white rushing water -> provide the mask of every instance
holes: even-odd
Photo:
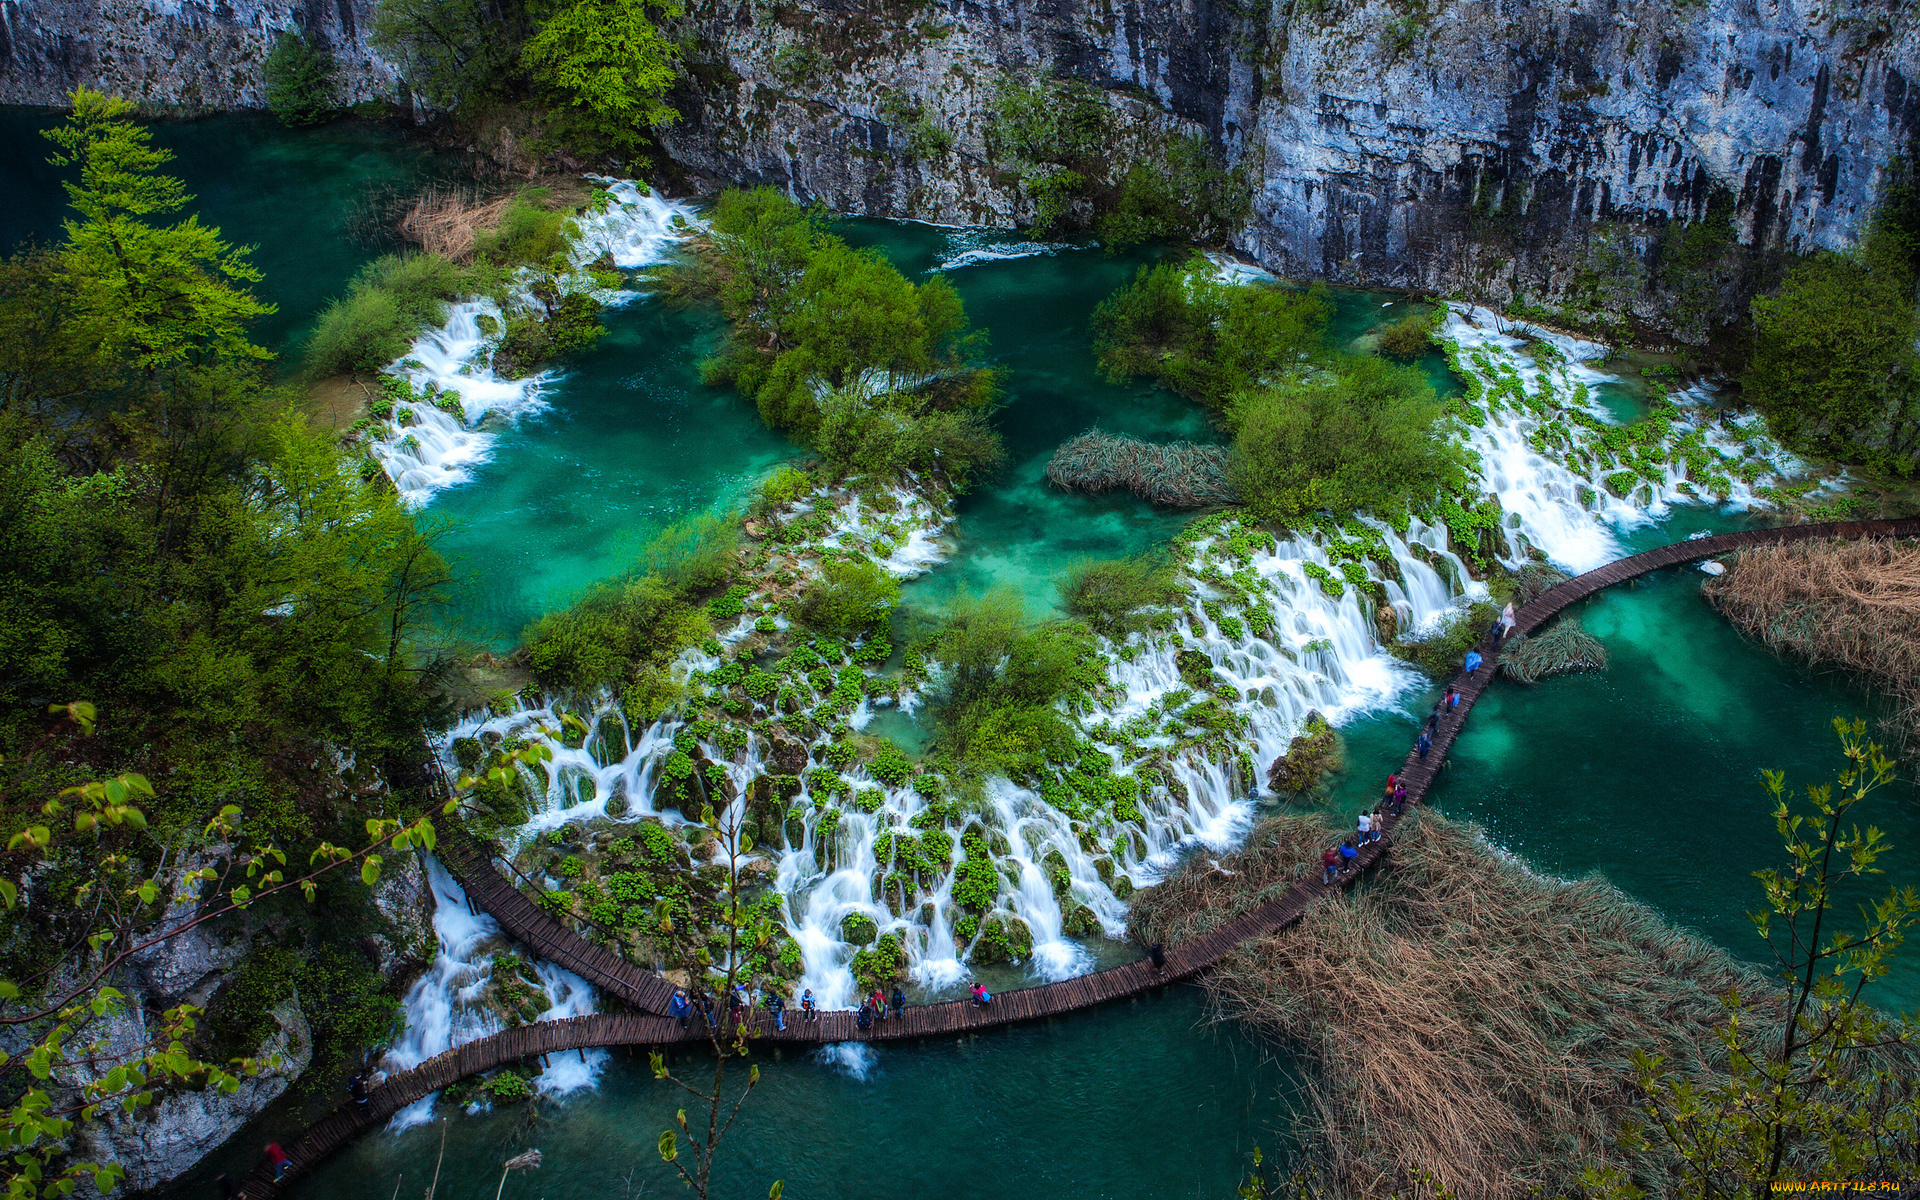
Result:
[[[787,622],[758,594],[705,651],[688,651],[676,668],[695,690],[745,706],[735,721],[689,723],[676,713],[643,728],[630,725],[611,696],[569,702],[598,736],[572,747],[553,734],[562,713],[554,702],[461,721],[444,742],[450,759],[465,740],[517,737],[546,742],[552,761],[524,773],[536,802],[520,838],[603,817],[617,798],[620,823],[689,824],[660,785],[699,758],[718,766],[728,821],[747,819],[752,780],[794,768],[795,745],[769,742],[764,722],[790,697],[787,711],[834,712],[803,752],[795,793],[760,828],[754,857],[801,962],[793,993],[809,988],[826,1009],[858,1004],[849,929],[870,923],[880,936],[897,938],[912,978],[931,990],[965,983],[996,930],[1024,929],[1019,958],[1033,978],[1062,979],[1091,968],[1088,935],[1123,936],[1130,892],[1159,878],[1192,849],[1230,850],[1250,827],[1267,768],[1316,711],[1334,724],[1392,706],[1422,681],[1384,645],[1382,632],[1431,633],[1486,596],[1440,526],[1412,517],[1400,529],[1370,518],[1282,538],[1222,515],[1191,526],[1175,549],[1189,592],[1151,631],[1097,644],[1103,683],[1090,707],[1067,715],[1087,749],[1077,765],[1037,788],[991,779],[972,808],[957,807],[939,786],[852,754],[848,731],[866,728],[878,706],[916,707],[921,683],[889,680],[856,652],[827,662],[805,647],[768,672],[744,651]],[[1473,387],[1449,427],[1478,457],[1482,493],[1498,500],[1508,567],[1538,555],[1572,572],[1593,568],[1621,553],[1620,534],[1685,502],[1753,506],[1765,488],[1804,469],[1751,425],[1720,415],[1705,388],[1676,393],[1667,423],[1629,443],[1597,395],[1618,381],[1597,367],[1604,348],[1562,336],[1505,328],[1491,312],[1453,308],[1441,332]],[[787,507],[784,520],[820,519],[808,545],[868,556],[902,578],[928,569],[949,554],[947,506],[906,487],[876,500],[821,490]],[[860,1076],[873,1061],[865,1049],[834,1048],[823,1061]],[[772,573],[817,573],[818,559],[778,548]],[[1221,262],[1222,275],[1247,282],[1259,275]]]
[[[437,491],[467,481],[476,465],[486,460],[496,435],[489,425],[512,422],[545,406],[545,394],[558,376],[552,369],[518,379],[501,377],[490,365],[507,317],[496,301],[480,296],[451,305],[443,325],[423,333],[387,373],[406,381],[419,401],[401,401],[368,446],[411,508],[426,503]],[[657,195],[628,180],[596,179],[607,196],[599,211],[585,210],[574,221],[577,231],[568,256],[574,271],[560,278],[561,292],[587,291],[607,305],[626,303],[639,293],[602,287],[586,270],[605,255],[622,270],[663,262],[673,246],[699,226],[689,206]],[[534,275],[524,270],[517,290],[508,299],[508,308],[531,308],[537,303],[525,288]]]
[[[464,893],[434,857],[426,856],[426,872],[435,902],[433,922],[438,952],[433,963],[411,987],[403,1002],[406,1026],[383,1060],[382,1068],[387,1074],[408,1070],[453,1047],[495,1033],[506,1027],[493,991],[494,955],[512,952],[512,943],[489,915],[471,913]],[[584,980],[547,962],[531,961],[547,1001],[539,1020],[552,1020],[595,1012],[593,990]],[[590,1050],[584,1055],[558,1055],[532,1082],[542,1094],[557,1096],[593,1086],[609,1058],[605,1050]],[[397,1131],[430,1119],[437,1092],[396,1113],[390,1126]]]

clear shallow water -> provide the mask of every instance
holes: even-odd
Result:
[[[1449,814],[1482,822],[1496,843],[1555,875],[1601,870],[1633,895],[1745,956],[1759,950],[1744,914],[1760,901],[1750,873],[1779,859],[1757,770],[1784,767],[1796,783],[1832,776],[1830,718],[1869,712],[1868,699],[1849,682],[1784,665],[1730,631],[1697,596],[1699,574],[1681,570],[1595,598],[1580,615],[1615,658],[1608,674],[1495,687],[1482,701],[1433,800]],[[882,1050],[864,1082],[807,1057],[770,1063],[729,1152],[728,1193],[749,1195],[783,1175],[793,1196],[916,1194],[1029,1195],[1039,1188],[1119,1195],[1227,1195],[1254,1141],[1272,1146],[1286,1125],[1288,1078],[1237,1036],[1195,1031],[1201,1006],[1191,990],[964,1042]],[[506,436],[470,485],[440,494],[432,508],[459,521],[448,548],[474,582],[473,623],[502,637],[585,583],[615,570],[658,523],[730,498],[788,450],[731,391],[700,388],[692,368],[717,328],[707,316],[664,312],[642,301],[613,314],[602,346],[571,363],[543,411]],[[1005,580],[1022,589],[1037,613],[1053,603],[1052,577],[1067,560],[1157,546],[1180,522],[1128,497],[1075,497],[1049,490],[1040,473],[1054,445],[1092,425],[1154,437],[1212,437],[1204,417],[1156,387],[1113,387],[1098,378],[1084,332],[1090,310],[1142,262],[1079,249],[997,260],[993,235],[856,221],[848,236],[882,246],[911,272],[972,252],[950,275],[1011,374],[1003,425],[1013,465],[959,506],[957,558],[915,586],[924,600]],[[294,335],[370,254],[346,236],[350,206],[370,181],[417,179],[433,164],[390,132],[351,125],[297,134],[251,117],[160,127],[205,219],[236,241],[259,241],[264,294],[283,306],[260,334],[271,342]],[[484,1195],[504,1157],[539,1144],[549,1165],[507,1185],[518,1196],[625,1195],[625,1178],[671,1189],[651,1146],[679,1101],[632,1060],[616,1060],[597,1093],[567,1100],[524,1142],[515,1142],[509,1113],[452,1120],[443,1194]],[[439,1130],[370,1137],[297,1189],[306,1198],[356,1197],[425,1183]],[[55,237],[64,200],[37,136],[46,114],[0,111],[0,148],[25,169],[11,176],[0,238]],[[1346,727],[1350,767],[1336,801],[1347,812],[1367,801],[1402,752],[1432,693]],[[1868,815],[1896,844],[1890,883],[1920,879],[1920,806],[1908,783],[1881,794]],[[250,1167],[259,1144],[300,1124],[280,1108],[169,1194],[205,1196],[212,1170]],[[1621,539],[1637,550],[1732,520],[1685,508]],[[1343,294],[1336,339],[1397,314]],[[1881,990],[1887,1004],[1920,1005],[1920,959],[1913,957]]]

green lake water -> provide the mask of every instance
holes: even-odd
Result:
[[[1498,846],[1554,876],[1601,872],[1634,896],[1744,957],[1761,953],[1745,914],[1761,901],[1751,872],[1780,859],[1758,770],[1784,768],[1797,783],[1832,777],[1832,716],[1872,715],[1872,702],[1853,681],[1783,663],[1733,632],[1699,597],[1699,572],[1681,569],[1593,598],[1577,614],[1613,655],[1607,673],[1492,688],[1480,703],[1432,800],[1449,815],[1481,823]],[[1207,1027],[1197,992],[1182,988],[1056,1023],[880,1051],[864,1081],[806,1055],[772,1060],[726,1151],[723,1195],[756,1196],[777,1176],[792,1197],[1109,1195],[1228,1196],[1253,1144],[1277,1145],[1288,1127],[1293,1077],[1237,1032]],[[601,346],[567,364],[546,409],[505,434],[470,484],[441,493],[427,511],[450,522],[446,546],[467,579],[464,619],[476,637],[509,641],[526,620],[624,566],[638,543],[675,516],[729,502],[794,448],[765,429],[740,397],[698,385],[695,365],[718,332],[712,318],[639,301],[610,314]],[[1076,497],[1049,490],[1040,471],[1058,442],[1094,425],[1155,438],[1215,436],[1194,407],[1154,387],[1109,385],[1095,371],[1086,333],[1091,308],[1145,259],[1068,250],[955,267],[949,274],[1007,374],[1008,471],[959,503],[955,558],[908,589],[919,604],[1006,582],[1038,613],[1053,604],[1052,581],[1069,561],[1160,546],[1180,522],[1128,497]],[[295,133],[249,117],[159,126],[207,221],[258,247],[262,294],[282,306],[259,336],[284,346],[373,252],[351,237],[353,207],[369,187],[430,178],[442,166],[391,130],[348,125]],[[615,1057],[597,1090],[549,1107],[530,1134],[510,1114],[452,1115],[441,1196],[490,1195],[504,1157],[539,1145],[547,1165],[508,1182],[506,1194],[532,1199],[677,1194],[652,1148],[679,1099],[635,1061]],[[365,1139],[293,1191],[305,1200],[415,1193],[433,1169],[438,1125]],[[45,113],[0,109],[0,146],[10,165],[0,238],[55,237],[63,199],[34,135]],[[1344,728],[1350,766],[1334,802],[1346,813],[1371,800],[1432,698],[1430,691]],[[960,252],[1008,242],[996,235],[863,220],[844,229],[919,275]],[[1873,800],[1867,815],[1896,845],[1889,883],[1920,881],[1920,799],[1905,781]],[[167,1194],[207,1196],[212,1171],[250,1167],[261,1142],[297,1128],[297,1113],[280,1105]],[[1625,539],[1634,550],[1739,520],[1681,509]],[[1343,294],[1337,337],[1395,315],[1377,294]],[[1878,990],[1887,1005],[1920,1007],[1920,951]]]

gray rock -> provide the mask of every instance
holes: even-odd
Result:
[[[75,1151],[84,1161],[119,1163],[126,1172],[123,1191],[136,1191],[156,1187],[179,1176],[224,1142],[275,1099],[311,1063],[312,1034],[296,998],[289,998],[271,1010],[281,1029],[259,1049],[258,1057],[269,1063],[257,1075],[242,1078],[238,1092],[229,1096],[214,1090],[170,1092],[130,1115],[118,1112],[81,1126],[75,1137]],[[111,1044],[137,1046],[142,1040],[137,1009],[116,1018],[122,1027],[114,1031]]]

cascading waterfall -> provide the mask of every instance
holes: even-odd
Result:
[[[417,508],[442,489],[467,481],[473,467],[487,459],[496,434],[482,423],[512,422],[545,406],[544,394],[558,376],[549,370],[518,379],[503,378],[489,365],[506,319],[501,304],[481,296],[450,305],[444,324],[423,334],[386,373],[403,378],[426,403],[396,404],[393,417],[368,446],[394,483],[406,505]],[[586,291],[608,307],[630,302],[640,293],[602,287],[585,269],[606,256],[619,268],[631,269],[664,261],[671,248],[699,226],[689,206],[654,194],[631,181],[593,177],[604,188],[605,202],[578,215],[569,258],[573,271],[558,280],[562,293]],[[533,275],[525,270],[507,307],[529,307],[535,302],[526,288]]]
[[[1190,847],[1229,850],[1252,821],[1262,773],[1316,711],[1335,724],[1396,703],[1420,678],[1385,649],[1384,639],[1433,631],[1488,594],[1452,549],[1447,528],[1411,516],[1401,528],[1367,517],[1281,539],[1227,514],[1191,526],[1178,548],[1190,593],[1155,631],[1099,643],[1107,686],[1072,720],[1092,749],[1072,776],[1037,788],[990,780],[982,812],[962,814],[904,774],[854,760],[836,726],[807,743],[791,791],[761,829],[756,852],[801,965],[792,989],[810,988],[824,1008],[858,1003],[850,928],[870,925],[880,939],[895,938],[914,980],[932,991],[959,985],[988,937],[1022,925],[1021,953],[1034,976],[1056,980],[1086,970],[1092,958],[1076,937],[1124,934],[1127,895],[1168,871]],[[1757,504],[1766,481],[1802,468],[1754,429],[1716,413],[1704,388],[1672,396],[1679,411],[1649,435],[1624,446],[1595,394],[1618,381],[1593,366],[1603,348],[1553,333],[1516,337],[1485,310],[1454,308],[1443,330],[1470,394],[1452,428],[1478,458],[1483,491],[1500,500],[1507,566],[1523,563],[1531,547],[1567,569],[1586,570],[1619,554],[1615,531],[1653,518],[1675,503]],[[669,718],[635,730],[611,697],[584,706],[594,736],[571,748],[551,733],[561,714],[552,703],[465,720],[448,735],[447,754],[466,738],[515,736],[546,741],[554,756],[537,771],[521,768],[536,798],[521,838],[605,815],[610,798],[624,802],[618,822],[689,823],[660,792],[663,780],[704,760],[724,777],[729,820],[750,816],[753,781],[771,770],[793,770],[793,752],[740,725]],[[876,703],[915,704],[914,685],[873,686],[879,672],[853,652],[827,662],[803,649],[756,686],[735,654],[751,637],[787,626],[753,596],[733,626],[679,664],[695,688],[718,683],[736,704],[770,705],[776,687],[805,711],[838,697],[850,671],[869,681],[842,703],[843,725],[862,728]],[[822,490],[784,509],[785,521],[807,520],[811,545],[860,552],[905,577],[949,553],[939,534],[951,518],[944,505],[903,487],[880,504]],[[809,575],[818,559],[776,547],[781,569]],[[1262,272],[1221,269],[1225,278],[1254,283]],[[862,1072],[866,1058],[838,1064]]]
[[[425,858],[426,872],[435,903],[433,922],[437,945],[435,961],[409,990],[402,1004],[407,1025],[383,1059],[382,1068],[387,1074],[408,1070],[455,1046],[498,1032],[506,1026],[497,1009],[486,1001],[495,966],[492,956],[512,946],[491,916],[471,912],[465,893],[434,857]],[[538,1019],[551,1020],[595,1012],[592,987],[577,976],[542,960],[531,963],[548,1003]],[[557,1096],[592,1086],[609,1058],[605,1050],[592,1050],[581,1056],[558,1056],[532,1083],[542,1094]],[[401,1110],[392,1118],[391,1127],[397,1131],[430,1119],[437,1092]]]

